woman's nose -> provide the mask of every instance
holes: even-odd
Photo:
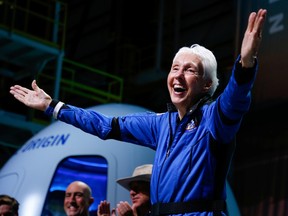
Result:
[[[180,69],[175,72],[175,77],[183,77],[184,75],[184,70],[182,69]]]

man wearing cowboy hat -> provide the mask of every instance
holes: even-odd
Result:
[[[117,180],[118,185],[119,184],[129,191],[132,203],[132,207],[127,201],[122,201],[117,204],[117,208],[112,210],[112,216],[117,211],[118,216],[130,216],[132,215],[137,216],[141,216],[150,215],[151,211],[150,190],[150,182],[152,170],[152,164],[147,164],[136,167],[131,177],[122,178]],[[98,216],[106,216],[110,214],[110,203],[106,201],[101,201],[98,207]]]

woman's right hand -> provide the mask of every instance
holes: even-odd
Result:
[[[17,100],[21,102],[27,106],[38,110],[45,111],[49,105],[51,103],[52,99],[45,91],[38,87],[36,80],[33,80],[31,86],[32,86],[32,90],[26,88],[19,85],[15,85],[10,87],[10,92]]]

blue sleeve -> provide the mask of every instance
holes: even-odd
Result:
[[[155,119],[157,115],[153,112],[149,112],[137,113],[119,117],[118,118],[110,117],[104,115],[92,110],[88,110],[76,107],[69,105],[65,105],[65,108],[60,109],[57,118],[59,120],[72,125],[86,132],[97,136],[102,139],[109,139],[111,138],[136,144],[149,147],[155,149],[156,137]],[[54,108],[53,106],[50,106],[46,109],[45,114],[52,116]],[[119,130],[120,136],[115,136],[111,136],[111,133],[114,129]],[[115,128],[115,119],[117,119],[117,125]]]
[[[239,56],[236,61],[234,65],[230,79],[226,87],[221,95],[217,98],[215,103],[211,107],[207,109],[208,116],[213,116],[213,120],[207,121],[210,122],[210,130],[212,134],[215,139],[225,143],[231,142],[234,138],[239,128],[244,115],[248,112],[251,102],[251,90],[253,86],[256,76],[258,68],[257,61],[253,68],[243,69],[239,62],[240,56]]]
[[[76,107],[69,105],[64,105],[68,108],[62,108],[59,112],[57,119],[64,122],[68,124],[70,124],[84,131],[85,132],[95,135],[102,139],[106,139],[108,134],[111,132],[112,128],[112,121],[113,117],[109,117],[99,113],[93,110],[88,110]],[[50,105],[45,112],[46,115],[52,116],[53,110],[54,108]]]
[[[256,78],[258,67],[257,60],[255,63],[254,67],[249,69],[243,69],[239,62],[240,56],[239,56],[236,61],[233,68],[232,72],[232,76],[231,76],[227,86],[224,90],[222,94],[219,99],[220,110],[224,116],[233,121],[235,120],[238,121],[242,118],[245,113],[249,110],[251,102],[251,92],[254,82]]]
[[[157,116],[158,115],[152,112],[145,112],[143,113],[138,113],[131,115],[126,116],[118,118],[121,134],[121,138],[124,142],[125,141],[148,147],[154,149],[156,148],[157,138],[157,124],[160,122],[156,120]]]

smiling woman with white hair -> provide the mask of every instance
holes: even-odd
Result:
[[[212,81],[211,82],[211,86],[208,92],[209,95],[212,96],[217,88],[219,83],[219,81],[217,77],[217,63],[216,59],[214,55],[211,51],[204,47],[198,44],[193,44],[192,46],[188,47],[183,47],[179,49],[174,58],[173,61],[181,54],[179,53],[183,53],[187,52],[188,53],[197,55],[200,59],[202,63],[203,69],[203,75],[204,79]]]
[[[169,215],[178,214],[187,216],[198,215],[205,216],[226,215],[226,180],[235,147],[234,140],[239,129],[243,118],[250,108],[251,100],[251,93],[256,77],[258,69],[258,63],[256,58],[262,38],[262,33],[267,11],[261,8],[258,12],[252,12],[249,17],[241,48],[241,52],[235,61],[229,82],[222,93],[214,101],[210,100],[218,84],[216,76],[215,60],[211,52],[198,46],[192,46],[190,51],[178,52],[173,60],[171,68],[167,78],[167,85],[172,104],[166,113],[140,113],[117,117],[109,116],[90,110],[86,110],[54,100],[33,81],[31,90],[18,85],[12,86],[9,91],[17,99],[29,107],[44,111],[48,115],[79,128],[86,132],[93,134],[102,139],[114,139],[148,147],[156,151],[151,178],[151,189],[152,215]],[[203,56],[202,51],[207,52]]]

